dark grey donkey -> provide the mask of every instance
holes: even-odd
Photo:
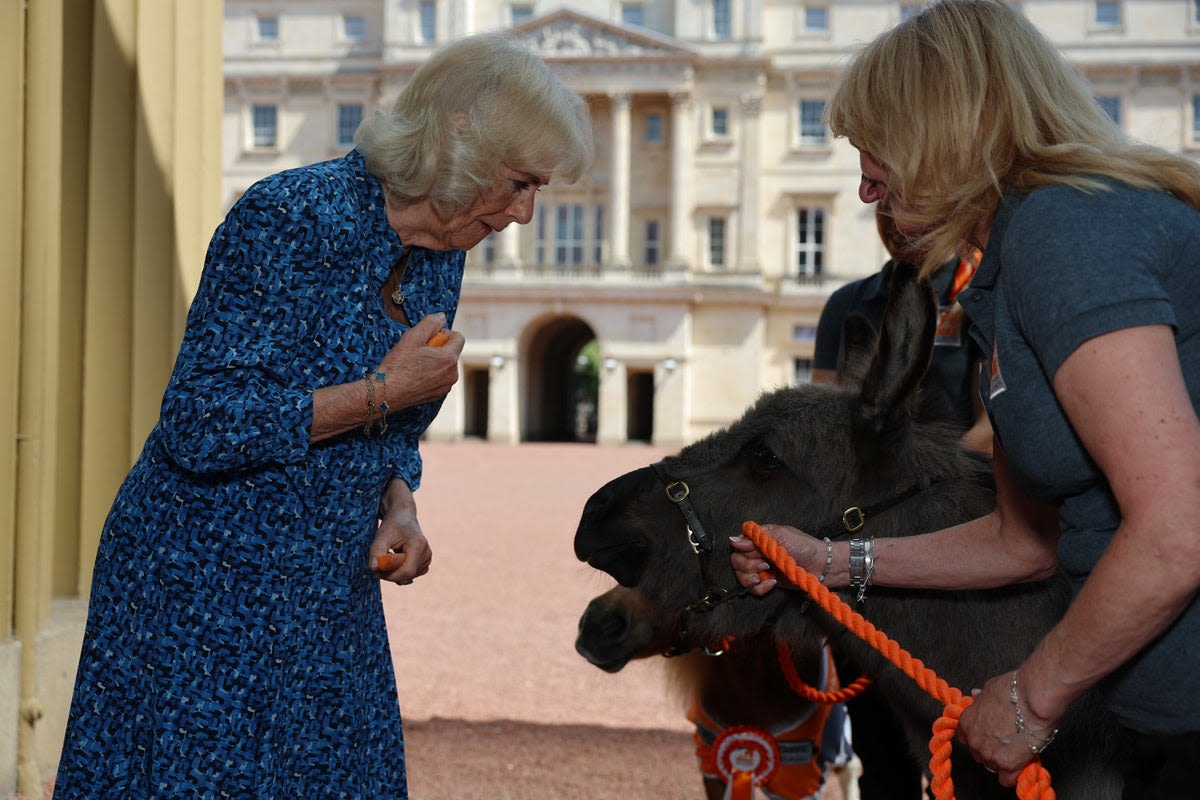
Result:
[[[883,538],[923,533],[982,516],[994,506],[987,464],[960,447],[955,433],[922,417],[919,387],[933,347],[935,305],[930,289],[907,272],[895,280],[878,343],[864,321],[847,323],[848,382],[838,388],[802,384],[765,393],[738,421],[655,465],[620,476],[599,489],[586,503],[575,538],[576,556],[640,592],[646,602],[679,623],[683,636],[701,643],[751,635],[769,626],[785,641],[809,642],[814,624],[831,636],[835,649],[873,675],[904,726],[911,751],[926,764],[932,725],[944,709],[909,678],[796,591],[775,590],[760,598],[742,594],[730,567],[728,537],[737,534],[744,520],[795,525],[804,531],[841,535],[843,511],[854,506],[866,510],[865,525],[856,536]],[[874,624],[963,693],[1020,664],[1068,606],[1070,592],[1064,576],[1041,582],[974,592],[896,591],[872,586],[859,610]],[[1058,796],[1072,800],[1119,799],[1121,778],[1112,764],[1123,746],[1117,724],[1094,693],[1075,703],[1043,758]],[[1014,797],[956,743],[952,772],[958,800]],[[595,615],[581,620],[581,631],[595,648],[620,649],[621,623]]]

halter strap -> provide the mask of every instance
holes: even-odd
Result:
[[[713,548],[712,540],[704,528],[690,499],[690,490],[686,482],[674,480],[666,473],[664,461],[657,461],[650,465],[664,486],[664,490],[668,499],[677,506],[683,516],[688,527],[688,537],[694,553],[711,552]]]

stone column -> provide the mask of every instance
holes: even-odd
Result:
[[[760,150],[760,133],[763,96],[759,93],[742,96],[741,102],[742,122],[739,195],[737,271],[743,273],[758,273],[760,269],[758,246]]]
[[[693,115],[692,98],[690,92],[676,92],[671,94],[672,110],[671,141],[671,197],[669,254],[667,265],[670,270],[688,271],[692,260],[689,218],[692,207],[691,194]]]
[[[488,416],[487,439],[491,443],[516,444],[520,442],[520,428],[518,416],[519,406],[519,379],[518,361],[515,357],[502,355],[491,360],[489,367]]]
[[[628,439],[627,376],[625,365],[615,359],[605,358],[602,362],[599,375],[600,381],[598,397],[597,444],[602,445],[624,444]]]
[[[627,93],[616,93],[609,96],[612,102],[612,144],[610,238],[609,266],[616,272],[628,270],[630,264],[629,245],[630,195],[631,111],[631,96]]]

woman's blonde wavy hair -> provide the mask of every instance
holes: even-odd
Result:
[[[852,59],[825,111],[832,132],[875,158],[889,170],[889,195],[903,204],[901,222],[926,231],[914,242],[924,255],[921,272],[928,275],[961,248],[979,222],[992,215],[1006,186],[1026,190],[1050,184],[1067,184],[1089,191],[1102,190],[1101,178],[1111,178],[1133,186],[1162,188],[1200,210],[1200,166],[1190,160],[1127,138],[1097,104],[1084,80],[1035,26],[1001,0],[941,0],[876,38]]]
[[[363,154],[368,171],[382,181],[390,201],[400,206],[427,199],[439,215],[448,217],[469,207],[501,174],[501,165],[542,178],[574,182],[592,162],[594,143],[589,110],[584,100],[557,78],[535,52],[512,37],[496,32],[462,38],[437,51],[415,71],[390,110],[380,109],[362,122],[355,135],[355,147]]]

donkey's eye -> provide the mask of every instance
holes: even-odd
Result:
[[[767,473],[776,471],[784,467],[783,463],[769,446],[760,442],[748,449],[749,464],[752,469],[759,473]]]

